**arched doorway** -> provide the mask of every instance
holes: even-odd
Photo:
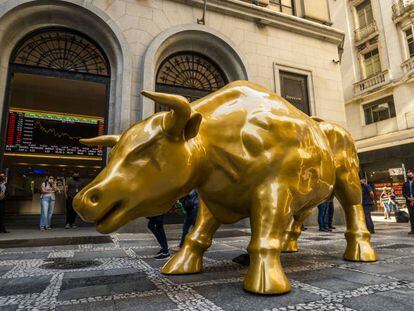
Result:
[[[97,174],[104,164],[105,152],[103,148],[82,146],[78,139],[105,134],[107,130],[108,96],[110,81],[110,67],[106,55],[95,41],[81,33],[67,28],[47,28],[31,32],[16,45],[10,58],[8,78],[3,114],[2,135],[4,142],[2,146],[2,167],[7,170],[9,195],[8,213],[16,215],[39,215],[39,187],[45,176],[50,174],[56,177],[61,191],[56,198],[55,214],[63,213],[65,208],[63,190],[65,179],[71,175],[73,171],[79,171],[86,182]]]
[[[177,53],[169,56],[161,63],[156,76],[156,83],[155,90],[159,92],[178,94],[186,97],[191,101],[201,98],[221,88],[227,84],[228,80],[221,68],[208,57],[198,53],[187,51]],[[155,110],[156,112],[164,110],[166,108],[156,104]]]
[[[180,90],[179,94],[185,95],[180,87],[183,87],[180,79],[175,80],[179,83],[166,83],[160,79],[162,76],[162,68],[163,64],[171,69],[165,68],[167,73],[176,69],[176,65],[170,67],[168,60],[173,60],[183,64],[195,64],[195,71],[188,67],[181,69],[179,73],[174,75],[181,77],[188,73],[200,74],[198,67],[197,61],[211,65],[211,69],[206,70],[218,73],[216,76],[221,76],[226,83],[237,80],[249,80],[247,62],[242,53],[232,41],[218,31],[205,25],[192,25],[179,25],[168,29],[158,35],[151,43],[148,47],[144,57],[143,64],[142,89],[147,90],[160,90],[159,86],[174,86]],[[154,103],[149,99],[141,96],[141,114],[140,116],[143,120],[153,114],[160,107],[155,107]],[[201,93],[195,98],[201,97],[215,89],[203,86],[205,93]],[[189,56],[189,60],[179,61],[184,54]],[[189,87],[196,90],[200,88]]]

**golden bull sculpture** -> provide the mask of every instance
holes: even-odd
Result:
[[[375,261],[377,256],[370,242],[370,234],[366,227],[361,200],[361,189],[358,175],[359,163],[354,143],[349,133],[340,126],[304,114],[278,95],[258,85],[245,81],[236,81],[211,94],[192,103],[182,96],[143,91],[143,95],[170,108],[171,112],[160,112],[132,126],[121,135],[111,135],[82,140],[87,145],[112,147],[107,165],[96,178],[75,197],[74,204],[76,210],[85,221],[95,222],[98,232],[110,233],[137,217],[152,216],[166,213],[176,200],[196,188],[200,196],[200,206],[196,223],[180,251],[165,264],[161,271],[165,274],[182,274],[197,273],[202,270],[202,257],[212,242],[213,235],[221,224],[231,224],[249,216],[251,225],[251,240],[248,247],[250,263],[244,282],[244,288],[248,291],[261,294],[279,294],[289,292],[291,287],[280,263],[280,251],[294,252],[298,250],[297,240],[301,232],[301,226],[313,208],[334,194],[341,204],[346,217],[346,236],[347,244],[343,259],[354,261]]]

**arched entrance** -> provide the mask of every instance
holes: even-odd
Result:
[[[224,73],[214,61],[201,54],[189,51],[185,51],[170,55],[161,63],[156,76],[156,82],[155,91],[181,95],[186,97],[191,101],[201,98],[221,88],[227,84],[228,80]],[[156,104],[155,110],[156,112],[164,110],[166,108]]]
[[[247,63],[241,52],[231,40],[216,30],[204,25],[181,25],[170,28],[160,34],[152,41],[147,50],[144,57],[142,84],[144,90],[160,90],[160,86],[169,87],[171,93],[171,86],[180,91],[179,94],[189,96],[185,94],[188,89],[192,89],[192,94],[196,91],[203,91],[193,98],[198,98],[215,90],[213,86],[211,89],[207,82],[207,87],[186,87],[182,85],[182,77],[188,77],[187,73],[199,77],[213,72],[218,79],[220,85],[222,80],[226,83],[237,80],[248,80],[248,76]],[[153,114],[160,107],[155,107],[152,101],[142,97],[142,104],[141,118],[143,119]],[[176,80],[173,84],[160,80],[164,75],[162,72],[174,74]],[[176,63],[186,65],[191,65],[195,66],[179,69],[179,73],[173,73],[177,66]],[[182,87],[187,88],[187,90],[180,88]],[[193,79],[187,79],[188,82]],[[188,60],[185,59],[187,54]]]
[[[78,139],[105,134],[107,130],[107,119],[111,71],[107,57],[99,45],[86,35],[70,29],[61,27],[41,29],[30,33],[17,44],[10,57],[8,79],[5,99],[3,107],[3,116],[2,137],[4,137],[2,167],[7,170],[9,195],[8,212],[18,215],[26,214],[39,215],[39,188],[46,175],[54,175],[62,192],[57,195],[55,213],[63,213],[65,208],[63,192],[65,180],[74,171],[79,171],[86,182],[97,174],[104,164],[105,152],[103,148],[82,146]]]

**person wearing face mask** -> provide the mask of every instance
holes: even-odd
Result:
[[[78,171],[75,171],[72,176],[72,178],[68,180],[64,189],[65,189],[66,206],[66,222],[65,229],[73,228],[77,228],[76,224],[75,223],[77,215],[77,214],[73,207],[73,200],[77,193],[82,189],[84,185],[82,183],[80,179],[80,175]]]
[[[371,234],[374,234],[375,232],[374,224],[372,220],[371,213],[374,207],[374,193],[370,185],[368,185],[367,180],[363,178],[360,180],[362,191],[362,203],[365,216],[366,224],[367,228]]]
[[[47,230],[51,229],[51,221],[56,198],[54,194],[58,191],[56,185],[55,180],[53,176],[48,176],[42,184],[40,189],[41,193],[40,197],[41,209],[40,230]]]
[[[4,224],[5,218],[5,209],[6,189],[6,180],[5,175],[4,173],[0,173],[0,233],[9,233],[6,229]]]
[[[414,234],[414,174],[412,171],[408,171],[407,176],[408,180],[404,183],[403,188],[403,195],[406,199],[406,203],[410,218],[411,230],[408,234]]]

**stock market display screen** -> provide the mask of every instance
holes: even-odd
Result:
[[[35,111],[10,109],[9,113],[8,126],[6,140],[6,152],[31,154],[52,155],[58,155],[80,157],[102,157],[103,151],[102,147],[88,147],[79,143],[79,139],[93,137],[104,134],[104,119],[102,118],[73,115]]]

